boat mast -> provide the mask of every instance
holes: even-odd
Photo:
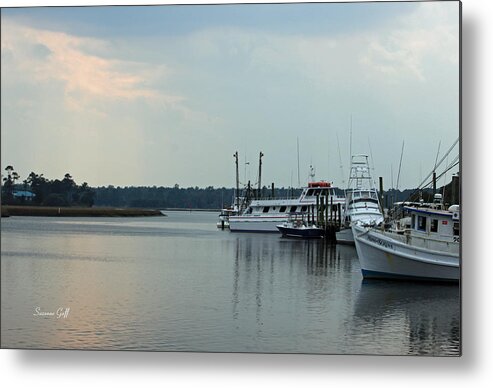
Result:
[[[261,179],[262,161],[262,157],[265,155],[261,152],[263,151],[260,151],[259,156],[259,169],[258,186],[258,196],[260,199],[261,195]]]
[[[235,158],[236,170],[236,205],[238,208],[239,211],[239,205],[240,207],[239,200],[239,171],[238,156],[238,152],[237,150],[233,156]]]

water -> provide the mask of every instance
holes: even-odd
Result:
[[[114,349],[176,351],[306,353],[343,354],[379,354],[458,355],[460,350],[460,295],[459,286],[379,281],[363,282],[354,247],[331,246],[321,241],[296,241],[282,238],[276,234],[243,234],[216,230],[217,213],[200,212],[168,212],[168,217],[148,218],[71,218],[13,217],[1,220],[1,347],[13,348]],[[51,317],[40,313],[55,313]]]

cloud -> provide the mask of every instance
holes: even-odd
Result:
[[[142,100],[167,106],[175,106],[184,100],[183,97],[165,93],[151,87],[153,80],[159,77],[166,77],[169,71],[166,67],[115,59],[110,59],[96,53],[110,52],[110,43],[100,39],[73,36],[63,32],[36,29],[4,21],[2,28],[2,38],[1,42],[5,79],[17,76],[35,83],[47,83],[58,82],[62,85],[66,107],[73,110],[96,109],[100,103]]]
[[[440,60],[442,63],[456,65],[458,64],[458,4],[453,2],[446,5],[426,2],[417,5],[416,11],[402,17],[377,33],[367,38],[367,49],[360,61],[371,70],[390,76],[408,76],[423,82],[427,80],[426,62],[431,58]]]

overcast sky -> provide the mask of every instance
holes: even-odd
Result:
[[[352,116],[352,152],[373,155],[374,177],[383,176],[386,188],[396,181],[403,140],[405,144],[399,188],[416,187],[434,166],[440,141],[440,158],[459,135],[459,2],[231,5],[1,9],[1,170],[12,164],[23,180],[32,170],[54,180],[70,172],[78,184],[86,181],[92,186],[163,185],[232,187],[235,183],[234,151],[240,152],[240,181],[257,180],[258,152],[263,151],[262,183],[285,187],[298,184],[297,139],[300,147],[300,176],[302,186],[308,181],[309,166],[313,163],[317,179],[329,180],[340,186],[347,180],[350,144],[349,127]]]

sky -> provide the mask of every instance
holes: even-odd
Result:
[[[87,182],[91,186],[128,186],[233,187],[235,183],[234,152],[239,151],[240,182],[257,182],[258,156],[262,150],[262,184],[280,187],[298,186],[298,142],[300,186],[307,184],[311,164],[318,180],[328,180],[343,188],[348,180],[350,153],[370,155],[374,179],[382,175],[385,188],[397,187],[401,189],[417,187],[459,136],[459,2],[454,2],[186,5],[99,7],[1,8],[1,171],[11,164],[24,180],[32,170],[54,180],[70,173],[77,183]],[[444,162],[451,162],[458,153],[458,146]],[[449,181],[454,168],[439,184]]]

